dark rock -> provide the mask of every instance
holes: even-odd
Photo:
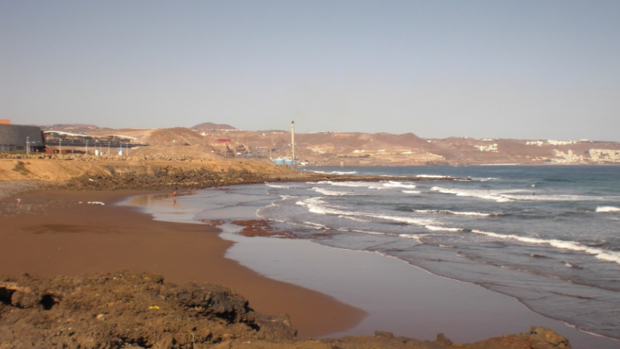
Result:
[[[571,348],[568,339],[562,336],[547,328],[541,327],[532,327],[530,331],[530,336],[532,344],[532,349],[550,349],[554,348],[559,349],[564,349]]]
[[[0,279],[0,348],[117,348],[138,347],[191,348],[218,343],[225,339],[282,341],[295,339],[296,331],[292,328],[288,316],[268,316],[257,313],[250,308],[246,299],[225,287],[209,284],[192,283],[183,285],[165,284],[161,275],[123,271],[124,272],[77,277],[65,277],[43,278],[27,276]]]
[[[390,332],[384,331],[380,331],[376,330],[375,332],[375,336],[377,337],[390,338],[394,338],[394,334]]]

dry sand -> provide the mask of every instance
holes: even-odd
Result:
[[[207,225],[170,223],[152,220],[150,216],[131,208],[112,205],[125,197],[141,193],[136,191],[93,192],[39,190],[17,195],[12,194],[1,200],[0,225],[0,274],[13,276],[25,273],[45,276],[68,275],[125,270],[144,271],[162,274],[168,282],[178,283],[192,280],[220,284],[230,287],[250,300],[250,306],[265,314],[289,314],[294,327],[298,329],[300,338],[319,336],[353,327],[364,318],[366,312],[340,302],[329,296],[294,285],[266,278],[232,260],[224,258],[224,253],[233,244],[218,237],[219,230]],[[22,203],[17,207],[15,199],[19,195]]]

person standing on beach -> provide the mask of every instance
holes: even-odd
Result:
[[[21,198],[17,198],[16,201],[16,206],[18,206],[19,207],[21,203]]]

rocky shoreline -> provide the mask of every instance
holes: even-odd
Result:
[[[325,181],[389,181],[393,180],[400,181],[417,181],[430,180],[425,177],[397,177],[375,176],[331,175],[300,171],[293,171],[281,174],[261,173],[252,172],[245,169],[239,170],[231,168],[225,171],[213,171],[205,168],[191,169],[186,169],[170,166],[153,166],[140,171],[114,172],[103,175],[84,174],[68,181],[65,185],[68,189],[77,190],[107,190],[130,189],[166,189],[175,188],[198,189],[243,184],[250,184],[270,182],[289,182],[306,181],[310,182]],[[432,179],[436,181],[441,180],[449,181],[458,180],[471,180],[466,178],[445,177]]]
[[[361,336],[319,340],[297,340],[295,331],[286,315],[268,316],[255,312],[244,297],[225,287],[204,283],[187,283],[179,285],[166,282],[162,275],[125,271],[74,277],[38,277],[25,274],[18,277],[0,277],[0,348],[150,348],[296,348],[319,349],[379,348],[440,349],[455,348],[472,349],[497,348],[563,349],[571,347],[567,339],[545,328],[532,327],[530,332],[516,335],[506,335],[471,344],[456,344],[440,333],[435,341],[420,341],[412,338],[396,337],[389,332],[377,331],[374,336]]]

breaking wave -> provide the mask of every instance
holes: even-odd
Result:
[[[620,207],[608,206],[600,206],[596,208],[596,212],[601,213],[607,213],[620,212]]]
[[[271,183],[265,183],[266,186],[272,188],[290,189],[293,187],[290,185],[275,184]]]
[[[394,187],[403,188],[412,189],[416,188],[416,185],[410,184],[405,184],[401,182],[393,181],[389,181],[382,184],[386,187]]]
[[[498,202],[507,202],[514,201],[509,198],[505,197],[503,194],[496,192],[480,190],[449,189],[435,186],[430,189],[432,191],[441,193],[446,194],[450,194],[460,196],[474,197],[487,200],[492,200]]]
[[[353,192],[334,191],[323,188],[317,187],[313,187],[312,190],[313,190],[324,195],[331,196],[340,196],[357,195],[359,195]]]
[[[597,259],[605,261],[614,262],[620,264],[620,252],[612,251],[594,247],[591,247],[578,242],[553,239],[544,239],[529,237],[514,235],[510,234],[506,235],[496,233],[477,230],[472,230],[473,233],[479,234],[501,239],[510,239],[532,244],[546,245],[561,249],[587,253],[595,256]]]
[[[458,215],[467,216],[472,216],[483,217],[496,216],[503,215],[500,213],[493,213],[471,212],[460,212],[448,210],[412,210],[417,213],[434,214]]]

